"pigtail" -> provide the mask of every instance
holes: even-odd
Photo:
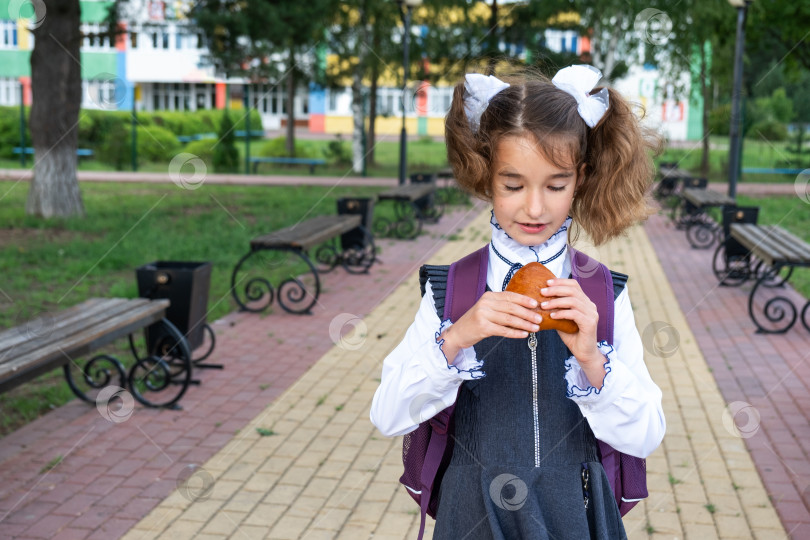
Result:
[[[490,181],[489,162],[487,158],[486,145],[482,145],[479,135],[473,132],[464,109],[464,80],[455,86],[450,109],[445,120],[445,133],[448,161],[453,171],[455,179],[460,187],[478,197],[487,200],[491,193],[489,185]]]
[[[654,178],[653,155],[660,152],[661,142],[655,132],[641,125],[627,101],[615,90],[609,89],[609,108],[601,120],[588,134],[584,181],[578,188],[571,209],[572,216],[590,235],[595,245],[600,245],[621,234],[637,222],[644,221],[655,212],[650,195],[650,187]]]

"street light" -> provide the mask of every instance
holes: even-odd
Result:
[[[410,26],[412,9],[421,5],[423,0],[396,0],[399,5],[404,27],[403,38],[403,75],[402,98],[402,123],[400,147],[399,185],[404,185],[406,182],[406,121],[406,101],[405,97],[409,72],[409,46]]]
[[[737,22],[737,29],[735,47],[735,54],[732,96],[732,108],[731,113],[729,159],[729,185],[728,194],[730,198],[736,198],[736,186],[740,171],[742,138],[741,133],[741,104],[743,61],[745,23],[748,5],[754,0],[728,0],[729,4],[736,8],[738,13]]]

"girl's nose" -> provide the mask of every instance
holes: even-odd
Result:
[[[540,190],[532,190],[527,194],[526,209],[527,216],[533,219],[539,219],[543,214],[544,210],[543,197]]]

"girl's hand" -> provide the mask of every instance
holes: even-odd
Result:
[[[558,279],[548,280],[548,286],[541,290],[542,295],[555,298],[542,303],[541,307],[548,310],[558,309],[550,316],[555,319],[568,319],[573,321],[579,326],[579,331],[573,334],[557,331],[563,342],[577,360],[594,387],[601,388],[605,373],[604,366],[606,359],[598,350],[596,335],[599,317],[596,306],[582,290],[580,284],[574,279]]]
[[[499,336],[510,338],[526,338],[530,332],[538,331],[542,316],[531,309],[537,307],[537,301],[532,298],[512,292],[487,292],[456,322],[444,331],[440,338],[445,339],[442,349],[447,359],[451,364],[460,350],[474,345],[486,337]]]

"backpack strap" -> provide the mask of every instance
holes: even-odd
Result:
[[[485,293],[489,250],[488,244],[451,265],[447,274],[443,313],[445,320],[457,321]],[[422,540],[429,506],[436,478],[449,442],[455,403],[437,414],[429,420],[432,430],[421,474],[421,489],[420,508],[421,516],[418,540]],[[423,267],[420,271],[420,279],[423,295],[425,283],[432,271],[441,274],[442,267]]]
[[[605,265],[596,261],[585,254],[569,246],[571,251],[572,275],[579,283],[583,291],[596,305],[599,315],[599,320],[597,330],[597,340],[613,343],[614,307],[614,287],[612,274]]]

